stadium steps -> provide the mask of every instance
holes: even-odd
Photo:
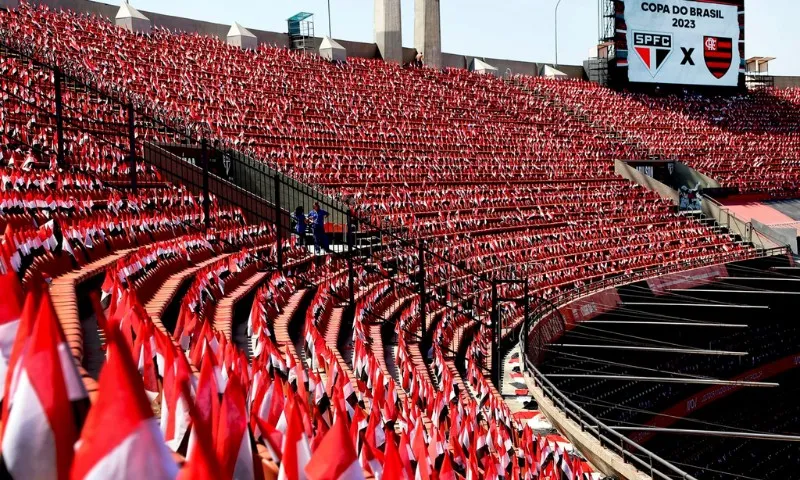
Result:
[[[210,258],[192,267],[183,270],[169,277],[163,284],[156,294],[144,305],[145,309],[156,327],[164,333],[172,338],[171,332],[165,327],[162,319],[171,303],[175,300],[176,295],[186,281],[190,280],[199,270],[218,261],[229,257],[230,253],[223,253]]]
[[[310,362],[306,351],[305,342],[305,327],[306,313],[310,306],[311,301],[313,298],[313,288],[304,288],[298,290],[290,296],[287,302],[283,307],[279,317],[289,317],[289,322],[287,326],[289,338],[294,347],[300,361],[307,367]],[[282,318],[281,322],[286,321]]]
[[[236,315],[237,311],[236,306],[240,302],[247,296],[256,290],[264,281],[268,274],[265,272],[257,272],[242,281],[240,285],[231,292],[226,292],[225,296],[220,300],[215,311],[213,323],[215,329],[222,332],[228,341],[236,341],[235,343],[242,351],[247,351],[247,340],[237,339],[233,336],[235,326],[238,326],[244,323],[246,332],[246,319],[243,323],[240,318],[237,322]]]
[[[331,350],[336,359],[341,370],[348,378],[355,392],[360,391],[358,387],[356,378],[351,367],[352,363],[352,347],[347,355],[350,362],[346,361],[339,348],[338,340],[342,329],[344,308],[340,307],[334,308],[328,321],[323,335],[327,345]],[[365,404],[369,409],[370,403],[368,398],[363,398]]]
[[[301,303],[305,295],[309,293],[310,289],[300,289],[293,293],[275,320],[273,326],[275,336],[278,347],[289,353],[297,364],[304,365],[303,360],[298,351],[290,333],[290,328],[296,315],[299,314],[304,318],[304,312],[299,311],[298,307]]]
[[[80,318],[78,303],[77,289],[78,285],[102,274],[108,266],[112,265],[132,250],[122,250],[85,265],[79,269],[54,278],[49,289],[54,308],[74,360],[81,375],[84,384],[92,401],[96,400],[97,384],[95,379],[84,366],[84,361],[87,347],[84,331],[87,327],[97,329],[96,319],[94,325],[84,325]],[[88,347],[93,349],[99,348],[99,344],[92,342]]]
[[[512,413],[516,415],[521,412],[529,412],[536,410],[536,404],[533,400],[524,379],[524,375],[521,368],[522,359],[519,348],[516,346],[508,351],[504,358],[502,365],[502,377],[501,394]]]
[[[399,400],[405,405],[407,397],[405,390],[400,387],[399,379],[397,377],[397,370],[394,365],[393,357],[392,355],[391,370],[387,362],[389,354],[395,353],[391,347],[387,350],[384,349],[384,341],[382,333],[382,323],[373,323],[368,326],[369,336],[372,342],[371,347],[372,352],[375,357],[384,376],[390,377],[394,379],[396,388],[395,389]]]
[[[597,124],[584,113],[573,109],[564,104],[556,95],[549,96],[542,93],[538,88],[533,90],[522,82],[515,79],[509,81],[522,91],[527,93],[540,101],[546,101],[552,103],[554,106],[582,123],[587,125],[602,135],[607,139],[613,142],[620,142],[632,148],[641,159],[658,159],[659,157],[650,153],[650,150],[642,143],[622,133],[611,127]]]

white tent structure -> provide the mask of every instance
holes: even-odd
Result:
[[[475,72],[481,74],[489,74],[497,76],[498,72],[497,68],[475,57],[472,62],[470,67],[470,71]]]
[[[319,49],[320,56],[331,62],[342,62],[346,61],[347,55],[346,49],[337,42],[331,38],[326,36],[322,40]]]
[[[541,71],[541,75],[549,78],[564,79],[569,78],[567,74],[555,68],[545,64]]]
[[[235,46],[244,49],[257,49],[258,41],[255,35],[237,22],[234,22],[230,28],[226,38],[228,45]]]
[[[126,1],[123,1],[115,17],[115,24],[136,33],[150,34],[151,29],[151,21]]]

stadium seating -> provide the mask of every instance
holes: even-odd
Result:
[[[545,98],[563,105],[575,114],[621,134],[657,157],[680,160],[717,180],[722,186],[736,188],[740,194],[758,194],[768,198],[794,198],[800,190],[800,135],[794,126],[800,119],[800,111],[797,107],[800,89],[774,90],[759,90],[736,96],[717,97],[700,95],[681,95],[655,96],[639,93],[619,92],[585,81],[555,81],[546,79],[521,77],[519,81]]]
[[[211,200],[211,219],[205,219],[201,200],[184,185],[172,185],[149,163],[136,164],[138,192],[130,192],[125,113],[115,104],[71,87],[62,92],[66,113],[64,162],[58,161],[54,118],[36,112],[56,110],[52,73],[9,54],[0,56],[2,201],[0,209],[6,257],[28,292],[51,280],[53,305],[91,399],[102,401],[104,378],[85,356],[102,357],[102,345],[89,345],[76,291],[81,285],[102,295],[94,327],[105,333],[118,322],[124,342],[111,333],[107,345],[128,344],[169,449],[189,458],[189,467],[235,458],[225,471],[288,468],[281,438],[305,439],[316,452],[343,415],[356,429],[358,463],[367,474],[378,475],[385,468],[402,468],[412,477],[434,469],[455,469],[478,478],[556,476],[558,469],[589,473],[586,462],[517,421],[483,371],[489,360],[490,331],[481,325],[462,335],[473,319],[449,309],[453,299],[475,298],[473,312],[487,311],[491,300],[488,283],[473,275],[530,278],[536,295],[546,297],[619,276],[671,271],[699,263],[717,263],[753,257],[755,252],[685,217],[676,216],[670,204],[614,175],[612,160],[639,156],[639,144],[620,142],[516,85],[460,71],[436,72],[356,59],[338,66],[269,46],[252,53],[228,47],[216,39],[155,29],[151,36],[134,35],[93,17],[23,5],[13,12],[0,12],[0,25],[8,38],[101,87],[137,99],[153,117],[138,120],[137,155],[144,140],[170,141],[154,123],[179,115],[191,124],[189,130],[210,135],[338,198],[354,201],[369,218],[424,240],[430,250],[425,279],[432,292],[425,319],[413,287],[417,249],[388,248],[353,270],[356,293],[352,331],[342,307],[348,302],[348,267],[335,255],[317,259],[291,241],[278,244],[274,225],[251,225],[241,211]],[[202,431],[217,414],[235,424],[213,454]],[[257,284],[245,336],[234,333],[234,309]],[[378,324],[395,322],[396,355],[387,354]],[[266,275],[258,269],[272,265],[280,248],[286,261],[284,271]],[[521,309],[507,309],[502,320],[508,328],[521,320]],[[302,342],[291,339],[294,317],[302,317]],[[422,331],[431,332],[430,351],[422,351]],[[401,267],[392,279],[383,268],[389,262]],[[502,294],[519,294],[518,287],[503,286]],[[467,351],[459,366],[452,352]],[[311,306],[298,309],[307,294]]]
[[[707,378],[731,379],[750,370],[798,353],[797,344],[800,330],[794,325],[777,319],[724,335],[716,334],[707,338],[694,332],[677,329],[668,336],[669,340],[684,345],[698,342],[701,346],[720,351],[747,352],[745,357],[702,356],[682,354],[660,354],[611,350],[607,352],[594,351],[589,358],[578,351],[551,353],[541,367],[546,374],[583,373],[588,370],[601,375],[633,375],[656,376],[671,372]],[[613,423],[627,424],[632,423],[639,424],[650,420],[655,412],[659,412],[703,389],[704,385],[601,380],[566,377],[553,379],[556,386],[592,413]],[[597,339],[585,338],[569,336],[569,343],[597,343]]]
[[[257,53],[228,47],[216,39],[155,29],[151,36],[133,35],[92,17],[23,6],[2,18],[2,24],[19,40],[31,42],[64,64],[73,65],[98,84],[138,93],[153,110],[183,117],[292,176],[318,186],[343,199],[354,198],[360,209],[374,219],[418,232],[436,252],[473,246],[476,238],[515,231],[517,252],[497,252],[481,258],[463,255],[475,271],[490,273],[514,261],[519,274],[531,275],[542,295],[552,295],[570,287],[633,271],[690,261],[723,262],[749,255],[738,247],[698,225],[688,226],[672,214],[670,205],[614,176],[611,159],[636,158],[636,147],[616,140],[516,86],[497,79],[455,70],[440,73],[425,69],[403,69],[382,62],[354,59],[343,65],[332,65],[316,58],[262,45]],[[577,244],[573,239],[589,230],[608,241]],[[54,37],[30,35],[34,23],[53,32]],[[556,246],[544,246],[534,240],[550,234]],[[633,247],[620,246],[620,239],[641,238]]]
[[[780,442],[741,438],[718,438],[706,436],[678,435],[655,436],[646,446],[665,458],[685,464],[688,472],[698,477],[720,480],[743,475],[758,478],[796,478],[798,461],[795,445],[791,442]],[[675,428],[696,429],[720,429],[781,434],[789,432],[797,432],[800,416],[796,399],[798,392],[798,374],[793,371],[771,379],[782,386],[777,389],[746,389],[717,402],[711,407],[699,410],[693,415],[691,420],[684,420],[676,424]],[[768,405],[769,413],[762,410],[761,405]]]

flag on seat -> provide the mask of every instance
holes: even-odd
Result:
[[[349,432],[344,415],[337,415],[332,429],[327,432],[316,450],[311,460],[305,467],[305,472],[309,480],[364,480],[364,475]]]
[[[71,474],[71,479],[141,478],[154,479],[174,479],[179,471],[165,442],[158,423],[155,419],[142,382],[127,346],[119,333],[112,328],[106,333],[109,340],[109,358],[100,375],[97,401],[90,411],[77,446]]]
[[[2,461],[13,479],[51,478],[60,480],[68,478],[74,453],[73,446],[78,437],[78,429],[70,398],[70,377],[74,372],[67,374],[59,351],[63,334],[53,312],[49,297],[45,292],[40,302],[36,320],[29,338],[22,331],[18,332],[14,348],[20,345],[21,352],[13,371],[7,372],[12,378],[6,399],[8,406],[2,440]],[[68,368],[76,370],[70,355]]]

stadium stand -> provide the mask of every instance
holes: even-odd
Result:
[[[686,465],[691,473],[698,477],[721,480],[744,476],[754,478],[796,478],[798,465],[797,448],[792,442],[773,442],[755,439],[700,437],[688,435],[667,435],[661,438],[657,436],[647,445],[667,458]],[[774,378],[781,386],[778,392],[770,389],[746,389],[715,404],[713,408],[699,410],[692,417],[675,424],[676,428],[691,429],[719,429],[726,428],[755,432],[786,433],[797,432],[800,427],[796,398],[798,387],[798,372],[795,370]],[[768,416],[753,406],[769,404]],[[698,465],[707,466],[702,469],[692,468]]]
[[[741,194],[757,194],[766,199],[796,197],[798,190],[798,160],[800,156],[797,130],[793,127],[800,119],[797,102],[800,89],[772,90],[758,90],[737,96],[677,95],[656,96],[639,93],[618,92],[591,82],[579,81],[558,81],[536,78],[520,78],[521,82],[544,97],[561,104],[577,115],[583,116],[592,122],[614,130],[644,148],[653,157],[680,160],[708,175],[724,186],[735,188]]]
[[[226,46],[217,39],[154,29],[152,35],[134,35],[93,16],[24,5],[0,15],[0,72],[2,147],[3,284],[14,294],[3,300],[6,314],[22,319],[7,345],[27,377],[33,377],[25,342],[58,356],[61,333],[74,358],[53,373],[4,390],[4,465],[16,479],[64,473],[64,463],[31,462],[27,455],[45,447],[30,444],[20,426],[23,402],[46,381],[64,387],[52,401],[62,406],[88,397],[94,404],[86,416],[42,410],[36,425],[57,436],[60,452],[81,438],[72,473],[95,468],[112,447],[133,436],[153,461],[139,467],[171,477],[183,461],[187,476],[217,471],[220,478],[295,478],[295,467],[312,451],[310,468],[323,468],[330,455],[374,478],[392,470],[423,479],[458,472],[470,478],[597,478],[590,465],[561,437],[538,434],[514,416],[487,375],[493,331],[474,319],[491,308],[490,278],[528,278],[541,299],[607,282],[756,257],[759,252],[686,216],[675,215],[672,205],[614,175],[613,160],[638,158],[650,147],[638,140],[620,142],[610,129],[591,125],[525,86],[455,70],[439,72],[356,59],[337,65],[269,46],[250,53]],[[262,222],[239,207],[197,193],[197,185],[171,179],[144,159],[146,142],[167,144],[197,136],[213,139],[357,207],[364,231],[391,229],[383,246],[358,265],[334,252],[318,257],[286,235],[284,221]],[[114,420],[116,390],[128,392],[140,415],[116,438],[97,426]],[[501,334],[508,335],[523,319],[522,307],[503,309]],[[128,114],[120,97],[137,106],[136,136],[128,137]],[[167,121],[186,126],[185,138],[162,127]],[[502,295],[520,295],[520,286],[503,286]],[[6,442],[27,446],[30,450],[6,450]],[[57,87],[63,76],[74,79],[67,88]],[[395,354],[383,340],[395,336]],[[394,336],[382,327],[394,323]]]
[[[720,262],[745,257],[749,253],[693,223],[672,214],[669,204],[615,176],[610,159],[634,158],[636,149],[616,140],[502,80],[451,70],[441,74],[427,69],[403,69],[381,62],[354,59],[346,65],[332,65],[318,58],[262,46],[257,53],[231,48],[212,38],[156,30],[149,36],[131,34],[91,17],[22,6],[15,12],[3,16],[3,27],[19,40],[30,42],[65,64],[77,65],[100,84],[137,93],[156,108],[208,126],[217,137],[251,150],[259,158],[302,181],[321,186],[340,198],[354,198],[365,213],[415,231],[429,242],[430,250],[463,261],[474,271],[490,272],[514,263],[517,276],[530,276],[544,296],[618,274],[656,267],[652,252],[661,268],[687,261]],[[475,239],[512,231],[516,237],[487,258],[470,250],[479,244]],[[33,22],[53,32],[54,37],[30,35]],[[589,232],[606,240],[577,243],[575,238]],[[534,240],[550,236],[554,244],[540,244]],[[631,240],[631,246],[621,246],[621,239]],[[121,52],[137,52],[135,59]]]

